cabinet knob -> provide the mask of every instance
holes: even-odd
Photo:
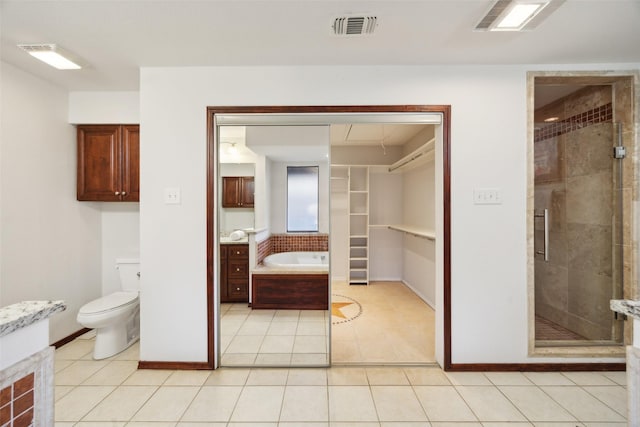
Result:
[[[122,191],[121,194],[122,196],[126,196],[127,193],[124,191]]]
[[[240,251],[237,251],[236,254],[239,255],[240,253]]]
[[[121,192],[117,191],[115,193],[116,196],[120,195],[120,193]]]
[[[240,270],[240,268],[237,268],[236,271],[239,272]]]
[[[240,290],[239,286],[238,288],[236,288],[237,291],[241,291]]]

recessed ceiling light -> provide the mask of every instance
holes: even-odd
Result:
[[[490,31],[519,31],[545,7],[549,4],[549,0],[545,1],[515,1],[509,5],[490,28]]]
[[[74,56],[60,49],[56,44],[20,44],[17,46],[34,57],[42,61],[55,68],[62,70],[66,70],[81,69],[82,67],[76,62],[80,61],[69,59]]]
[[[566,0],[497,0],[481,19],[475,27],[474,31],[519,31],[532,30],[561,6]]]

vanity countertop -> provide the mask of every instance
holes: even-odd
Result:
[[[232,240],[228,237],[220,237],[220,244],[248,244],[248,237],[245,237],[238,240]]]
[[[45,319],[58,312],[64,311],[66,308],[64,301],[59,300],[57,301],[25,301],[0,308],[0,337],[7,335],[19,329],[26,327],[39,321]]]
[[[617,312],[627,315],[640,320],[640,301],[626,300],[610,300],[610,306],[611,310]]]

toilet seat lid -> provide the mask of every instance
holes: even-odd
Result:
[[[126,292],[120,291],[102,297],[85,304],[78,312],[82,314],[94,314],[111,310],[131,303],[138,299],[138,292]]]

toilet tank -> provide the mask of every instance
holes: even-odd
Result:
[[[140,267],[139,259],[135,258],[120,258],[116,260],[116,268],[118,269],[121,286],[124,291],[139,291]]]

